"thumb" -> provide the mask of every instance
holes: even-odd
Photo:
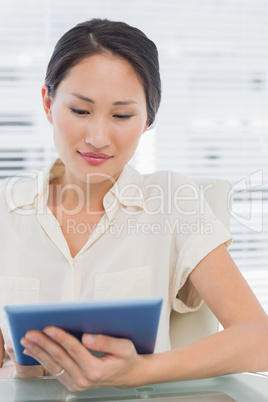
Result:
[[[4,347],[10,357],[15,364],[16,362],[16,360],[13,347],[12,343],[10,339],[9,339],[5,342]]]
[[[117,338],[105,335],[101,335],[83,334],[82,341],[83,345],[88,349],[95,351],[112,354],[114,355],[123,356],[131,354],[135,349],[134,345],[130,340],[122,338]]]

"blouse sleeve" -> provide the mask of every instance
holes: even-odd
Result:
[[[203,258],[220,245],[225,244],[228,248],[232,241],[232,236],[220,220],[215,217],[210,207],[203,197],[200,193],[198,188],[194,182],[190,182],[188,186],[184,185],[184,190],[183,197],[180,197],[180,205],[176,212],[180,225],[175,237],[175,241],[177,252],[177,258],[173,280],[172,293],[171,298],[172,308],[176,311],[183,313],[196,310],[202,305],[203,301],[195,288],[190,281],[186,282],[189,275]],[[178,298],[178,293],[186,283],[185,290],[181,299]],[[193,195],[193,189],[195,189],[195,198]]]

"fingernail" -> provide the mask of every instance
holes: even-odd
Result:
[[[20,342],[22,346],[26,347],[24,348],[28,347],[26,348],[31,348],[32,346],[32,344],[31,343],[26,340],[28,339],[22,338]]]
[[[26,343],[27,342],[25,338],[22,338],[20,341],[20,342],[24,347]]]
[[[83,339],[85,343],[86,341],[87,345],[93,345],[95,341],[95,337],[93,335],[89,334],[84,334]]]
[[[54,337],[56,336],[56,333],[54,329],[50,328],[45,328],[43,331],[44,333],[53,338]]]
[[[34,335],[30,333],[26,333],[25,336],[26,340],[29,340],[36,343],[38,342],[38,338]]]

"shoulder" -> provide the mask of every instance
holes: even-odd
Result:
[[[22,207],[26,205],[32,204],[38,191],[38,175],[30,177],[21,176],[17,175],[5,179],[0,182],[0,205],[1,211],[8,210],[6,211],[11,211],[17,208]]]
[[[139,179],[136,183],[139,181],[139,186],[143,199],[144,211],[146,211],[150,214],[158,212],[163,216],[169,215],[170,219],[172,219],[181,215],[190,216],[196,214],[199,210],[204,196],[200,193],[198,185],[194,179],[184,174],[178,172],[161,170],[148,174],[141,174],[137,173]]]
[[[9,211],[13,210],[17,208],[26,207],[33,204],[37,195],[45,193],[47,186],[51,177],[55,177],[60,174],[61,174],[64,167],[63,163],[58,159],[48,166],[46,166],[43,170],[37,171],[24,171],[6,179],[1,183],[0,188],[0,203],[4,200],[8,207]]]
[[[157,171],[153,173],[149,174],[143,175],[143,187],[146,192],[158,191],[159,192],[163,191],[166,195],[181,196],[197,196],[199,193],[199,187],[196,181],[191,177],[178,172],[170,171],[165,171]]]
[[[161,184],[165,185],[171,183],[178,184],[191,183],[195,183],[194,179],[182,173],[168,170],[163,170],[155,171],[151,173],[141,173],[137,171],[134,167],[129,164],[127,164],[124,168],[120,176],[118,181],[121,183],[128,184],[132,183],[141,187],[144,186],[153,184],[157,185],[161,185]]]

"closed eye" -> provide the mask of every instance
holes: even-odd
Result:
[[[89,115],[90,113],[88,111],[84,110],[77,109],[71,108],[70,109],[71,111],[76,114],[81,115]]]
[[[112,117],[114,117],[121,120],[128,119],[129,119],[134,115],[128,115],[130,114],[126,115],[117,114]]]

